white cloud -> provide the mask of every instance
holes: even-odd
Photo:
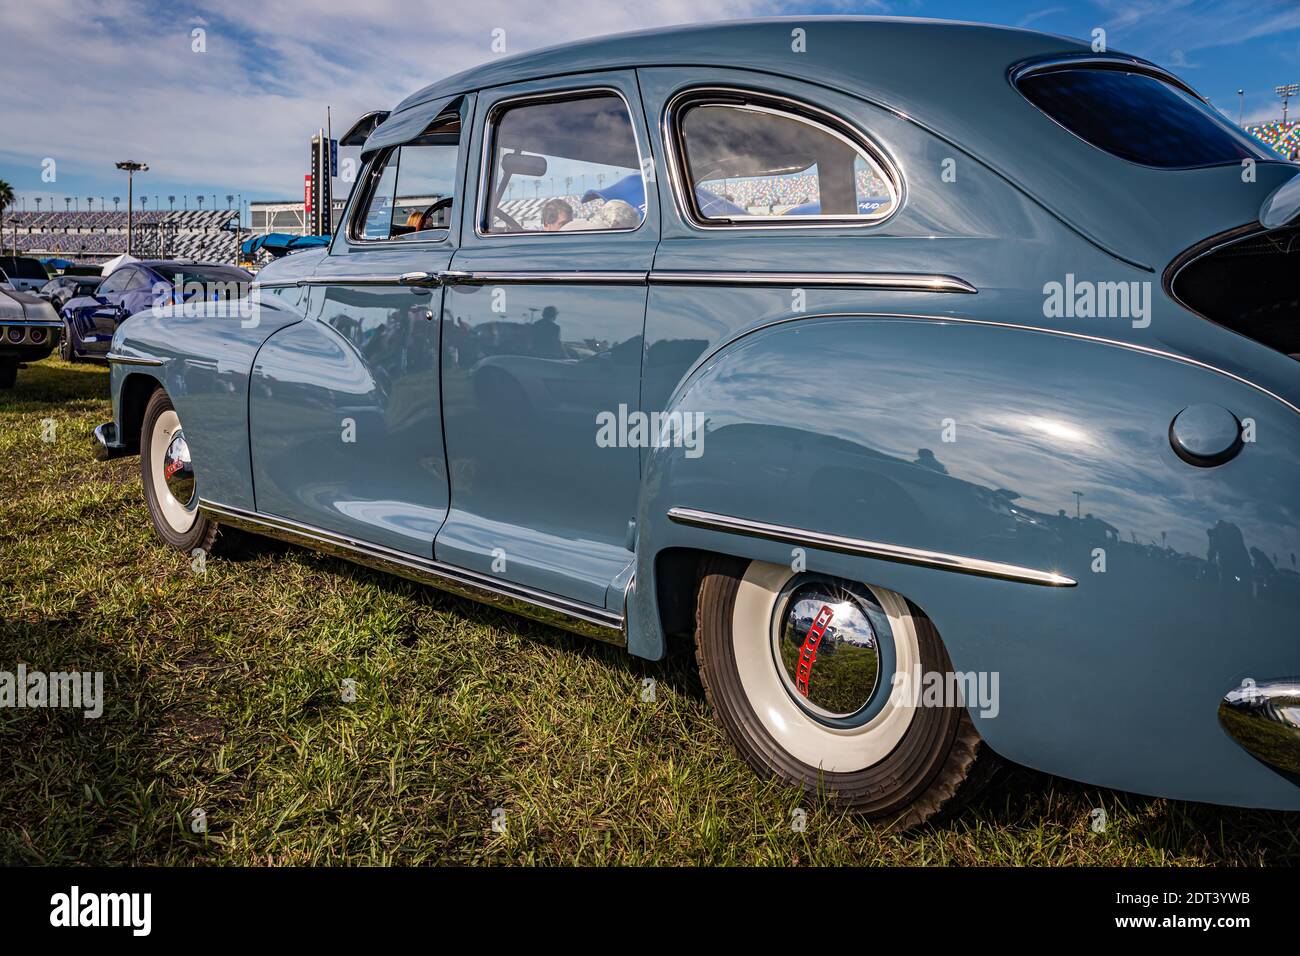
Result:
[[[35,170],[44,156],[57,159],[61,178],[77,174],[111,178],[112,162],[130,157],[150,162],[152,180],[199,184],[256,196],[297,196],[308,159],[308,138],[324,123],[326,103],[332,105],[337,133],[365,109],[389,108],[415,89],[495,56],[489,46],[493,28],[505,28],[508,52],[521,52],[583,37],[683,22],[741,17],[773,12],[776,0],[611,0],[591,4],[572,0],[524,5],[515,0],[483,0],[453,5],[415,0],[378,0],[308,4],[290,0],[237,4],[207,0],[152,12],[125,0],[50,0],[7,6],[0,43],[0,87],[7,91],[0,106],[0,178],[19,164]],[[197,23],[206,29],[206,53],[192,53],[190,32]],[[60,196],[62,188],[55,182],[40,192]]]

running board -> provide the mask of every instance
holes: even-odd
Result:
[[[199,511],[222,525],[304,546],[369,567],[384,571],[584,636],[620,646],[626,646],[625,619],[621,614],[508,582],[452,565],[363,541],[290,520],[220,504],[200,499]]]

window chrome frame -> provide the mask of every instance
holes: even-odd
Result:
[[[636,233],[643,227],[649,217],[650,182],[646,177],[647,153],[643,146],[637,127],[635,114],[622,90],[614,86],[598,85],[567,88],[520,95],[497,100],[487,109],[482,128],[482,139],[474,225],[475,237],[481,239],[530,237],[564,235],[607,235]],[[493,171],[496,130],[501,114],[520,103],[557,102],[591,98],[612,94],[620,100],[626,112],[632,132],[638,159],[638,173],[642,179],[643,193],[646,198],[646,209],[637,225],[631,228],[563,230],[551,233],[545,230],[495,231],[484,231],[484,225],[490,226],[490,178]]]
[[[365,248],[435,244],[448,242],[455,231],[454,225],[428,230],[429,238],[395,238],[390,236],[384,239],[369,238],[362,235],[359,230],[379,182],[393,153],[410,142],[389,146],[378,151],[368,159],[356,182],[344,211],[346,228],[341,231],[349,245]],[[464,140],[466,123],[462,119],[457,152],[456,168],[453,172],[453,205],[450,210],[453,214],[463,202],[463,198],[455,194],[455,186],[459,184],[460,151],[467,148]],[[397,184],[395,178],[394,193]]]
[[[900,166],[890,153],[861,127],[836,114],[791,97],[739,87],[711,86],[694,86],[675,92],[664,107],[661,131],[665,149],[665,161],[675,204],[683,220],[692,227],[703,230],[786,229],[852,229],[876,227],[893,219],[906,203],[906,183]],[[817,216],[806,217],[762,216],[727,220],[706,218],[699,214],[693,188],[687,189],[686,153],[681,138],[680,119],[690,106],[709,104],[759,110],[793,119],[818,128],[840,140],[874,164],[891,189],[894,201],[884,215],[847,217]]]

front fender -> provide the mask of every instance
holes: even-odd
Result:
[[[110,381],[118,440],[130,444],[130,430],[140,423],[128,421],[122,398],[124,384],[131,376],[148,375],[165,387],[182,421],[203,498],[251,510],[254,506],[248,434],[248,376],[258,349],[273,332],[303,319],[299,306],[304,290],[292,286],[258,291],[254,296],[232,302],[189,303],[171,308],[149,308],[125,320],[114,335],[111,353],[151,365],[113,363]]]
[[[1113,343],[974,321],[825,316],[768,327],[741,338],[705,362],[679,390],[669,411],[702,415],[707,425],[695,458],[671,444],[649,453],[638,516],[637,583],[628,621],[631,652],[655,659],[664,649],[655,578],[659,557],[675,549],[698,549],[783,564],[793,561],[790,543],[672,522],[666,513],[677,507],[1057,573],[1077,581],[1075,587],[1046,587],[808,547],[807,568],[889,588],[907,596],[934,620],[957,671],[997,673],[1000,692],[996,712],[969,708],[983,739],[1001,755],[1030,767],[1103,786],[1183,799],[1300,810],[1300,786],[1252,757],[1222,733],[1215,716],[1219,698],[1246,677],[1265,679],[1300,673],[1294,623],[1300,611],[1300,417],[1290,405],[1241,381],[1199,365]],[[1237,458],[1216,468],[1195,468],[1175,456],[1168,438],[1170,421],[1187,404],[1216,403],[1253,422],[1254,437]]]

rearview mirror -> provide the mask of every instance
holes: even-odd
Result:
[[[545,176],[548,167],[546,158],[542,156],[519,153],[508,153],[502,157],[501,167],[504,180],[517,175],[535,177]]]

